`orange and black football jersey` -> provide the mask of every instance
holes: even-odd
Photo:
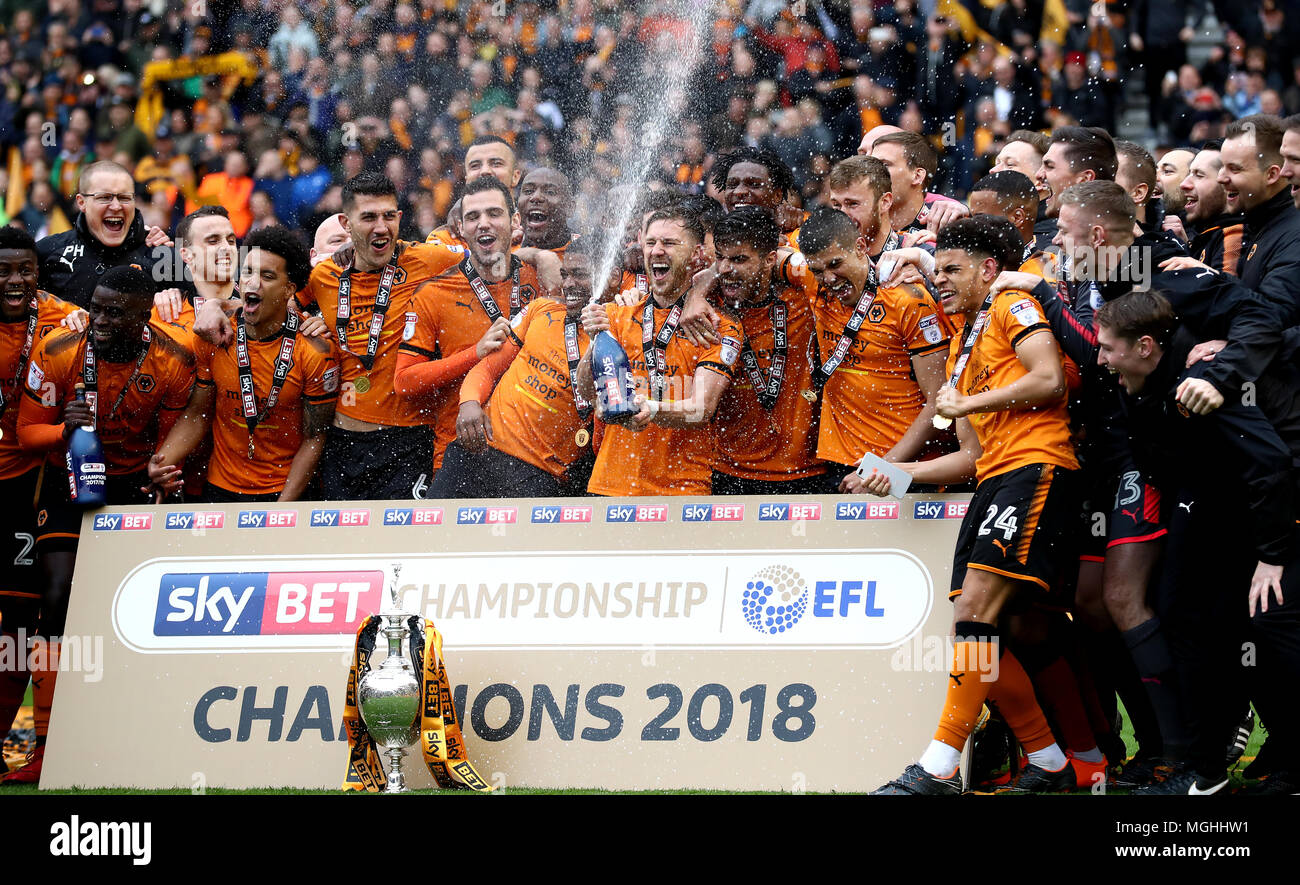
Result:
[[[779,481],[804,478],[825,472],[825,464],[816,458],[818,405],[802,394],[813,389],[812,372],[808,354],[811,338],[817,333],[810,300],[805,291],[798,289],[781,289],[776,296],[784,304],[786,341],[783,376],[779,394],[772,409],[762,405],[743,356],[736,364],[732,382],[723,395],[715,419],[718,444],[718,472],[751,480]],[[777,349],[772,302],[735,311],[765,383],[770,382],[770,372]]]
[[[1053,464],[1066,469],[1078,469],[1078,464],[1070,437],[1067,398],[1063,395],[1057,402],[1032,409],[1011,409],[993,412],[973,413],[967,416],[977,435],[982,451],[976,465],[977,480],[981,480],[1033,464]],[[1015,352],[1016,345],[1030,336],[1046,334],[1060,359],[1059,349],[1037,301],[1026,293],[1014,289],[997,294],[989,311],[987,323],[976,342],[956,390],[967,397],[988,390],[1006,387],[1028,374]],[[952,336],[946,370],[950,377],[963,346],[965,333],[962,328]],[[964,319],[956,317],[958,324],[964,327]]]
[[[0,390],[3,394],[5,404],[0,428],[0,480],[16,477],[38,465],[42,457],[39,453],[27,452],[20,448],[17,433],[18,416],[28,364],[21,360],[28,324],[25,317],[11,322],[0,322]],[[77,306],[40,291],[38,295],[37,322],[28,362],[46,336],[61,329],[62,320],[78,310]]]
[[[167,336],[152,332],[143,361],[109,362],[96,352],[96,397],[97,429],[109,474],[128,474],[142,470],[187,403],[195,378],[194,355]],[[87,333],[64,331],[43,339],[29,367],[19,421],[25,425],[61,425],[63,409],[83,379]]]
[[[588,489],[592,493],[609,496],[696,495],[710,494],[712,472],[717,463],[717,438],[712,423],[689,429],[671,429],[652,423],[639,432],[617,425],[607,424]],[[732,379],[744,334],[738,321],[723,315],[718,330],[720,344],[707,347],[692,345],[679,329],[665,348],[666,369],[663,402],[668,403],[691,398],[697,372],[714,372]],[[604,305],[610,320],[610,331],[626,352],[639,393],[649,395],[649,379],[642,344],[643,301],[635,306]],[[670,309],[655,307],[653,323],[657,332],[669,316]]]
[[[392,387],[399,345],[416,335],[416,316],[412,303],[417,291],[436,276],[459,263],[467,254],[459,247],[437,244],[405,244],[398,258],[396,274],[372,366],[368,371],[358,357],[367,353],[374,306],[383,269],[373,272],[353,271],[351,275],[350,314],[346,327],[347,352],[341,354],[343,380],[337,410],[341,414],[357,420],[385,426],[412,426],[429,423],[430,419],[421,402],[400,398]],[[308,286],[297,296],[303,306],[319,304],[322,316],[331,329],[331,338],[337,347],[336,323],[341,269],[329,258],[313,270]]]
[[[249,433],[242,400],[236,346],[233,342],[221,348],[201,340],[196,348],[197,384],[215,387],[215,409],[212,421],[214,451],[209,465],[208,482],[227,491],[242,494],[268,494],[282,492],[292,461],[303,441],[303,412],[306,403],[327,403],[338,399],[341,371],[337,345],[330,339],[298,335],[294,343],[292,365],[273,408],[256,426],[253,438],[253,457],[249,459]],[[247,342],[255,397],[259,414],[265,407],[284,333],[284,329],[264,341],[251,338]]]
[[[913,371],[912,358],[945,351],[952,332],[948,320],[925,289],[910,285],[881,287],[844,360],[827,382],[823,392],[817,454],[820,459],[843,465],[856,465],[867,451],[884,457],[903,437],[926,403]],[[821,361],[829,359],[856,307],[819,294],[813,301]]]
[[[565,339],[566,306],[548,298],[538,298],[514,319],[502,350],[486,358],[471,370],[461,390],[460,401],[483,401],[483,391],[496,381],[485,408],[494,433],[490,446],[560,478],[591,444],[579,445],[575,436],[591,422],[579,417],[574,398]],[[579,322],[575,333],[579,359],[591,344]]]
[[[401,342],[400,351],[430,360],[442,359],[474,347],[493,323],[458,265],[444,270],[420,286],[409,307],[413,317],[412,333]],[[457,437],[455,427],[459,404],[460,377],[433,392],[427,399],[425,422],[435,426],[435,468],[441,465],[446,446]],[[510,318],[513,277],[509,275],[499,283],[485,284],[502,316]],[[536,273],[530,265],[522,265],[519,274],[521,306],[530,303],[539,290]]]

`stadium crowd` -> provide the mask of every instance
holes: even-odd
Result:
[[[1210,9],[1193,2],[720,2],[678,126],[637,194],[608,188],[637,152],[640,108],[627,97],[652,48],[690,38],[672,3],[589,0],[164,3],[57,0],[41,6],[7,3],[0,49],[0,137],[8,153],[0,247],[0,481],[5,493],[6,579],[0,589],[0,630],[57,639],[63,631],[81,520],[63,455],[76,428],[94,427],[103,446],[109,504],[587,495],[890,494],[885,473],[857,467],[874,455],[910,474],[913,492],[973,491],[953,562],[954,662],[934,741],[883,793],[961,793],[960,751],[976,734],[973,783],[1027,793],[1122,786],[1150,793],[1220,792],[1258,713],[1270,737],[1248,774],[1255,792],[1295,792],[1300,591],[1296,454],[1300,449],[1300,117],[1299,10],[1284,2],[1213,4],[1225,37],[1198,68],[1187,54]],[[31,679],[39,737],[30,761],[0,783],[37,782],[57,667],[56,656],[39,672],[0,672],[0,723],[9,724]],[[606,332],[626,353],[637,392],[630,415],[612,419],[612,394],[591,354]],[[1141,144],[1113,136],[1137,93],[1148,103]],[[1131,758],[1120,735],[1121,699],[1139,747]],[[611,230],[621,200],[635,201],[627,229]],[[605,241],[614,237],[616,266],[605,275]]]

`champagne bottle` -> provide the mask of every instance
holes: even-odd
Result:
[[[592,342],[592,370],[597,396],[597,414],[606,423],[623,423],[638,413],[640,408],[634,402],[636,388],[630,369],[630,362],[624,349],[608,330],[599,332]]]
[[[106,502],[106,467],[101,443],[95,430],[90,427],[78,426],[73,431],[67,442],[66,460],[71,488],[71,496],[77,505],[87,509],[104,506]],[[77,383],[75,395],[78,401],[85,402],[84,384]]]

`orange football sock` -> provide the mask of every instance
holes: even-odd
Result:
[[[33,667],[32,671],[34,719],[37,738],[44,739],[47,735],[57,674],[61,643],[57,641],[45,641],[45,658],[40,668]]]
[[[996,684],[988,696],[995,702],[1006,723],[1010,727],[1026,753],[1036,752],[1054,744],[1055,740],[1045,717],[1035,697],[1033,685],[1023,667],[1011,652],[1004,652],[1000,658]]]
[[[997,669],[999,643],[997,627],[977,622],[957,622],[954,642],[954,659],[943,711],[934,739],[960,751],[967,741],[992,686]]]

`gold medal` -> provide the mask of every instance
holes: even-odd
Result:
[[[806,388],[801,393],[804,399],[810,403],[814,403],[817,401],[818,395],[816,390],[812,388]]]
[[[954,420],[937,414],[932,419],[932,423],[935,428],[941,430],[945,430],[952,426]]]
[[[359,375],[354,381],[354,388],[357,393],[364,394],[368,392],[371,388],[371,381],[367,375]]]
[[[579,429],[575,434],[574,440],[577,446],[584,447],[589,444],[591,437],[590,431],[585,427]]]

